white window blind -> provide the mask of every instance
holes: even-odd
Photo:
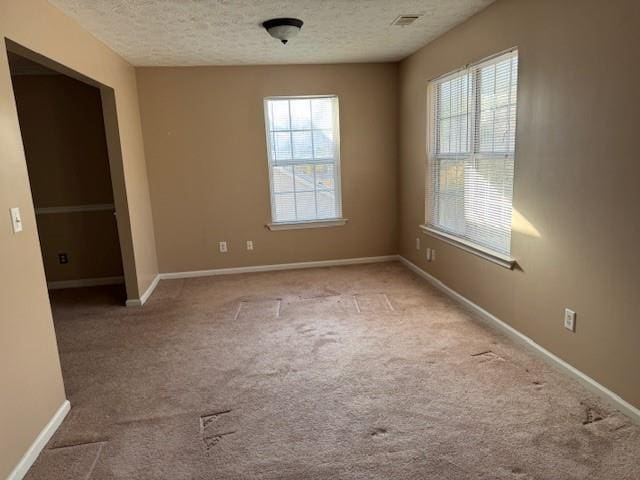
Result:
[[[430,149],[430,170],[428,190],[430,194],[427,223],[432,229],[451,235],[464,241],[506,255],[510,254],[517,95],[518,56],[515,50],[487,60],[433,81],[431,87],[432,123]]]
[[[316,97],[265,98],[265,113],[270,179],[272,222],[277,223],[291,223],[335,219],[341,217],[338,100],[337,96],[320,96]]]

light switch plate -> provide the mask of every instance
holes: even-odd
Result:
[[[22,221],[19,207],[15,207],[10,209],[10,213],[12,221],[13,231],[14,233],[18,233],[22,231],[23,229]]]

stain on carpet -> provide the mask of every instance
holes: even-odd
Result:
[[[517,480],[528,478],[532,478],[527,475],[527,474],[522,468],[518,467],[513,467],[510,469],[510,473],[514,476],[511,478],[519,479]]]
[[[330,338],[323,338],[316,340],[313,346],[312,351],[313,354],[317,354],[322,347],[326,345],[334,343],[338,343],[337,340]]]
[[[333,289],[327,288],[323,288],[321,291],[309,293],[310,294],[304,294],[297,296],[301,300],[307,300],[321,298],[340,296],[340,292]]]

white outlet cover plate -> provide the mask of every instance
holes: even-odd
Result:
[[[567,308],[565,309],[564,322],[564,327],[569,330],[573,332],[575,332],[575,323],[576,313],[572,310]]]

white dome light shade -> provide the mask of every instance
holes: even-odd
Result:
[[[303,21],[295,18],[278,18],[265,21],[262,25],[273,38],[280,40],[283,44],[287,43],[289,39],[297,35],[303,25]]]

